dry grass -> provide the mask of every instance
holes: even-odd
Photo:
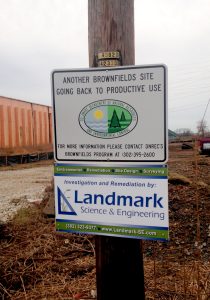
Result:
[[[1,282],[0,293],[9,299],[65,299],[71,299],[76,293],[81,292],[89,297],[90,290],[95,287],[95,265],[94,252],[92,242],[93,238],[90,236],[82,236],[74,234],[59,234],[55,232],[54,226],[53,222],[43,216],[38,207],[30,210],[25,209],[21,209],[13,221],[6,226],[2,226],[1,235],[0,264],[1,262],[0,274]]]
[[[75,299],[86,299],[91,298],[91,290],[96,290],[95,267],[94,237],[89,235],[67,234],[56,233],[53,220],[48,219],[42,214],[41,205],[20,210],[14,219],[9,223],[0,227],[0,299],[45,299],[49,300],[60,299],[66,300]],[[206,157],[207,163],[198,165],[199,175],[196,183],[194,179],[195,164],[187,151],[187,160],[183,159],[184,153],[180,152],[182,157],[176,160],[174,155],[173,160],[170,164],[171,173],[184,174],[184,181],[189,178],[190,184],[185,184],[182,177],[181,181],[170,181],[169,188],[170,232],[170,243],[151,242],[144,241],[144,248],[145,284],[147,300],[210,300],[210,204],[208,191],[206,187],[209,183],[209,161]],[[46,189],[47,199],[53,189]]]
[[[192,184],[192,181],[190,179],[183,175],[176,173],[171,172],[169,173],[169,177],[168,179],[169,183],[173,184],[188,185]]]
[[[80,296],[84,299],[90,298],[91,290],[95,290],[95,273],[94,240],[93,236],[72,234],[64,234],[56,233],[54,227],[54,221],[44,217],[39,207],[32,207],[29,209],[21,209],[16,216],[13,221],[1,228],[0,259],[0,276],[1,280],[0,289],[3,299],[80,299]],[[179,230],[171,233],[171,242],[167,244],[154,242],[144,242],[144,248],[145,282],[147,299],[159,299],[164,300],[174,299],[207,300],[210,289],[210,266],[208,262],[208,258],[207,247],[204,247],[201,255],[196,254],[195,240],[191,234],[188,239],[184,234],[184,242],[183,244],[182,232],[187,228],[182,226],[182,216],[179,223],[174,216],[180,211],[176,210],[171,216],[172,221]],[[192,211],[188,211],[185,216],[186,221],[188,221]],[[182,201],[179,199],[179,207],[182,207]],[[207,235],[203,234],[200,238],[205,239]],[[184,192],[186,195],[186,190],[190,187],[186,187]],[[200,298],[197,297],[199,292]],[[174,186],[178,190],[178,186]]]
[[[209,293],[210,291],[210,267],[209,263],[202,264],[200,261],[188,262],[181,264],[177,262],[169,262],[165,263],[157,262],[155,263],[156,269],[155,275],[156,280],[154,280],[154,262],[146,259],[145,262],[145,266],[146,270],[145,275],[146,282],[149,287],[148,294],[151,299],[193,299],[197,300],[199,295],[200,300],[208,300],[210,295]]]

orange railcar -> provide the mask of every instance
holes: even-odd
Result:
[[[0,96],[0,156],[8,156],[29,154],[34,153],[49,152],[53,152],[52,137],[52,108],[49,106],[42,105]]]

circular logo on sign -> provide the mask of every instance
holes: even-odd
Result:
[[[87,133],[95,137],[106,139],[116,138],[127,134],[132,131],[135,127],[138,121],[138,117],[137,113],[133,107],[126,103],[121,101],[108,99],[110,100],[101,100],[93,102],[89,104],[83,108],[79,115],[79,122],[82,129]]]

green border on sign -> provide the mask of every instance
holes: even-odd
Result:
[[[132,167],[97,167],[75,166],[63,165],[57,166],[59,165],[55,165],[54,169],[55,175],[65,175],[69,174],[88,175],[119,175],[126,176],[153,177],[167,177],[168,173],[168,171],[167,167],[142,167],[138,168]]]
[[[143,239],[164,240],[168,240],[169,238],[169,231],[165,229],[154,229],[142,228],[123,226],[99,225],[101,224],[89,224],[73,222],[63,221],[56,221],[56,230],[59,231],[75,232],[80,233],[96,234],[105,235],[111,235],[116,236],[129,237]]]

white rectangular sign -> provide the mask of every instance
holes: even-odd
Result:
[[[64,164],[56,164],[55,170],[56,227],[58,231],[76,232],[125,237],[144,239],[163,240],[168,240],[168,192],[167,167],[163,166],[159,166],[131,168],[119,167],[114,168],[104,167],[93,167],[75,166]]]
[[[111,162],[118,163],[123,162],[134,165],[137,163],[164,164],[167,160],[167,89],[166,85],[167,81],[167,73],[165,65],[156,65],[152,66],[135,66],[111,68],[107,69],[103,68],[63,70],[57,70],[52,73],[52,85],[54,116],[55,148],[55,159],[59,162],[78,162],[81,164],[91,162]]]

